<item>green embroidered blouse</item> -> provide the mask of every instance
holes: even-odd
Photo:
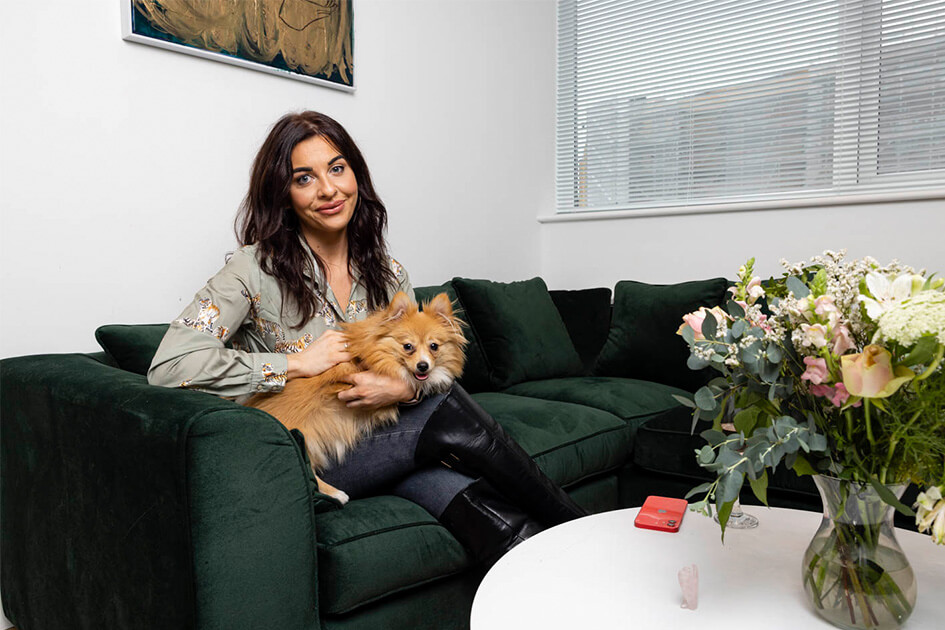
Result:
[[[245,396],[253,393],[280,391],[286,383],[287,363],[286,354],[301,351],[327,330],[339,328],[342,322],[359,320],[368,316],[366,288],[360,282],[360,273],[355,269],[349,302],[343,309],[315,265],[317,290],[320,306],[315,316],[302,327],[296,328],[299,319],[296,307],[282,308],[282,292],[276,279],[263,271],[258,261],[256,245],[248,245],[236,251],[221,270],[196,294],[194,299],[171,324],[156,353],[148,373],[148,383],[161,386],[200,389],[222,396]],[[395,260],[391,259],[391,267],[399,284],[390,295],[402,290],[415,299],[407,271]]]

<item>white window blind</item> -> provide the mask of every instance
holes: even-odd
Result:
[[[945,188],[945,0],[558,0],[557,211],[618,210],[940,189]]]

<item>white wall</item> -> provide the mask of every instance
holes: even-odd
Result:
[[[670,283],[721,276],[733,278],[739,266],[751,257],[756,257],[756,272],[765,277],[781,274],[780,258],[797,263],[828,250],[848,249],[848,258],[872,256],[884,264],[896,258],[906,264],[945,274],[945,199],[908,202],[802,208],[718,214],[703,214],[555,223],[541,225],[541,270],[549,286],[557,288],[613,287],[618,280],[628,279],[657,283]]]
[[[511,280],[539,274],[538,214],[552,203],[553,165],[555,0],[358,0],[355,4],[355,95],[121,40],[120,0],[51,0],[0,3],[0,41],[4,42],[0,104],[0,289],[5,307],[0,312],[0,356],[96,350],[92,331],[103,323],[168,322],[223,263],[223,254],[234,247],[233,217],[246,188],[250,163],[269,126],[285,112],[309,108],[323,111],[342,122],[360,144],[389,213],[391,250],[411,273],[415,285],[439,283],[455,275]]]
[[[49,0],[0,3],[0,192],[0,356],[97,350],[93,330],[103,323],[168,322],[223,263],[224,253],[234,247],[233,217],[246,188],[250,163],[269,126],[285,112],[313,108],[335,117],[352,133],[369,162],[376,187],[389,208],[391,250],[411,273],[415,285],[439,283],[455,275],[512,280],[539,274],[538,214],[552,203],[553,167],[555,0],[356,0],[355,5],[355,95],[121,40],[120,0]],[[0,629],[11,625],[0,614]]]

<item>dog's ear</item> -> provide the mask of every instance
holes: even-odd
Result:
[[[444,292],[437,295],[424,305],[424,310],[432,313],[438,316],[443,317],[449,320],[453,320],[453,311],[452,304],[447,293]]]
[[[401,318],[414,306],[409,297],[405,292],[398,292],[392,299],[387,309],[387,315],[385,319],[389,321]]]

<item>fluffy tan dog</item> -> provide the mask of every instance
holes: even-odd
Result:
[[[466,340],[455,317],[448,294],[441,293],[425,304],[422,312],[404,292],[395,295],[386,309],[374,313],[362,321],[343,324],[343,331],[347,339],[347,351],[354,359],[340,364],[315,377],[292,379],[278,394],[256,394],[245,404],[268,412],[290,429],[299,429],[304,436],[307,450],[320,490],[346,503],[348,496],[317,477],[317,471],[326,467],[329,463],[342,461],[346,452],[362,437],[378,427],[396,422],[399,408],[396,404],[375,409],[349,408],[337,397],[339,392],[352,387],[345,379],[358,372],[368,370],[382,375],[402,379],[416,388],[421,396],[446,391],[462,373]]]

